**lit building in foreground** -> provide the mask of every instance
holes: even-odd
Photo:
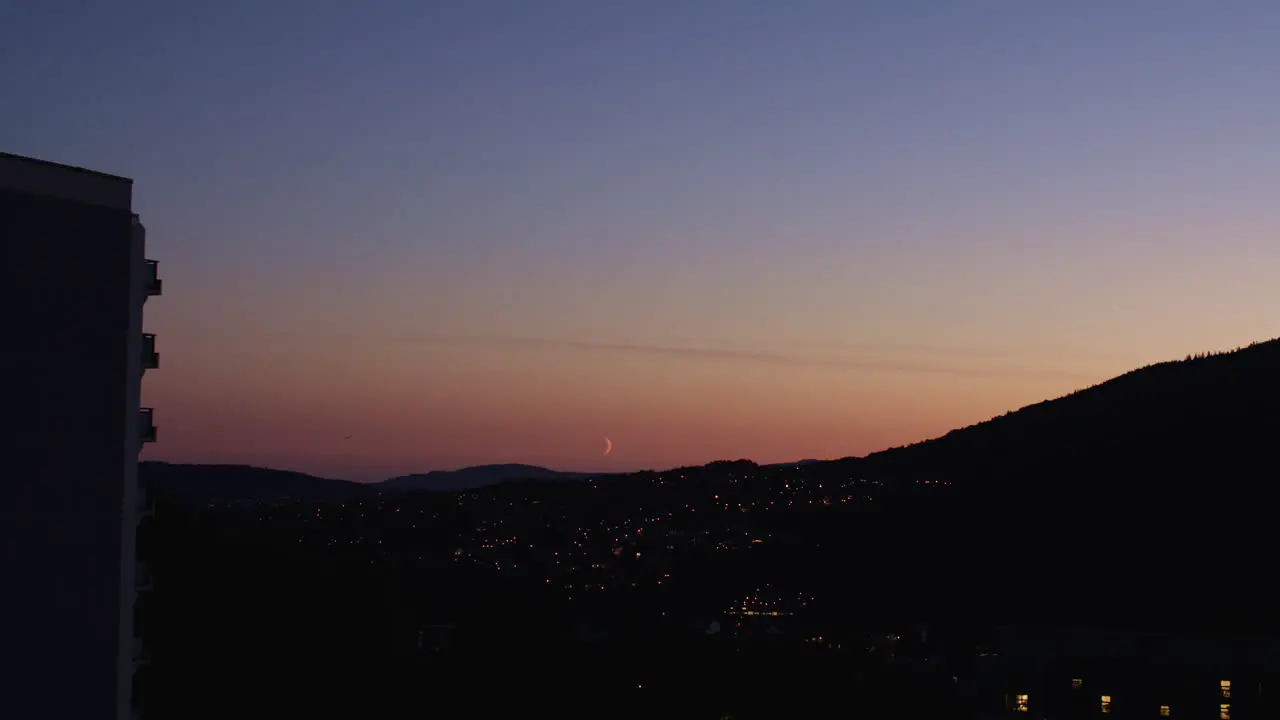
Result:
[[[143,443],[156,440],[151,409],[139,407],[143,371],[159,366],[153,336],[142,333],[143,304],[161,289],[156,263],[145,259],[145,230],[132,210],[131,179],[0,153],[0,238],[5,340],[0,394],[10,416],[0,446],[4,495],[0,502],[0,533],[3,537],[5,581],[0,617],[4,716],[18,718],[136,718],[137,670],[149,661],[147,649],[134,634],[135,603],[149,585],[149,571],[135,555],[138,525],[150,506],[137,481],[137,458]]]
[[[1005,627],[996,652],[985,654],[979,663],[978,698],[983,717],[1060,718],[1179,718],[1214,720],[1244,720],[1280,717],[1280,643],[1271,638],[1202,633],[1119,632],[1092,628]]]

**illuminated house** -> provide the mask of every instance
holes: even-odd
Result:
[[[997,651],[979,659],[980,672],[975,679],[979,704],[987,717],[1118,718],[1209,718],[1233,720],[1280,716],[1280,642],[1257,638],[1203,634],[1122,633],[1085,628],[1005,628]]]
[[[6,340],[3,357],[3,396],[13,418],[3,436],[5,496],[0,524],[4,546],[21,550],[6,557],[8,587],[0,627],[6,655],[5,717],[135,718],[136,671],[149,661],[149,650],[133,630],[151,581],[149,568],[136,557],[139,521],[149,513],[149,503],[137,484],[137,458],[143,443],[156,440],[151,410],[139,407],[143,371],[159,366],[153,336],[142,333],[143,304],[162,289],[155,262],[145,259],[145,232],[133,210],[131,179],[0,153],[0,219]]]

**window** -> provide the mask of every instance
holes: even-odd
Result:
[[[1073,690],[1078,690],[1082,688],[1083,682],[1082,678],[1073,678],[1071,681],[1071,686]]]
[[[1230,705],[1227,703],[1221,703],[1220,706],[1220,714],[1219,716],[1220,720],[1230,720],[1231,715],[1230,710]]]
[[[1026,694],[1017,694],[1013,696],[1012,710],[1019,712],[1029,712],[1029,696]]]
[[[1111,711],[1112,697],[1109,695],[1102,695],[1101,698],[1100,708],[1102,713],[1110,713]]]
[[[1220,683],[1220,687],[1221,697],[1225,699],[1231,697],[1231,682],[1228,680],[1221,680]]]
[[[1171,713],[1171,709],[1169,705],[1161,705],[1159,711],[1160,717],[1169,717]]]

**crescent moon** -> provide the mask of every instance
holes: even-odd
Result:
[[[613,444],[611,440],[606,436],[604,438],[606,444],[605,449],[603,455],[607,456],[610,454],[613,448]]]

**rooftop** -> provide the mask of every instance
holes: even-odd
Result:
[[[93,176],[132,184],[132,179],[112,174],[97,171],[76,166],[7,153],[0,150],[0,162],[9,162],[28,163],[51,168],[55,168],[61,171],[68,171],[87,174]]]
[[[132,187],[133,181],[127,178],[68,165],[0,152],[0,189],[59,198],[76,202],[131,211]]]

